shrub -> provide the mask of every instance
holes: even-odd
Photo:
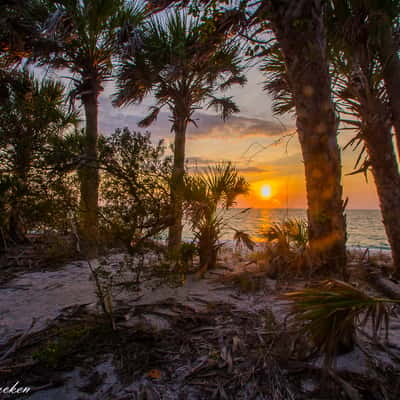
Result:
[[[165,149],[161,140],[156,146],[151,143],[150,134],[146,133],[131,132],[126,128],[123,130],[117,129],[114,134],[107,138],[103,137],[100,143],[100,167],[102,171],[102,178],[100,208],[100,228],[103,239],[107,242],[118,242],[124,245],[132,252],[140,251],[141,247],[151,244],[149,240],[154,238],[167,228],[170,222],[170,208],[169,181],[171,174],[171,159],[165,156]]]

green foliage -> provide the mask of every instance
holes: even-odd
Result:
[[[292,249],[296,250],[300,248],[305,248],[308,242],[308,234],[307,223],[305,220],[297,219],[287,219],[282,222],[273,224],[264,232],[263,236],[270,242],[274,242],[280,248],[284,250],[288,249],[288,250]]]
[[[333,93],[335,97],[337,110],[341,114],[342,130],[352,130],[354,134],[343,149],[351,148],[358,153],[354,166],[354,170],[349,175],[363,173],[366,179],[371,166],[364,142],[364,138],[370,125],[376,123],[374,113],[381,118],[382,124],[386,124],[392,117],[388,101],[388,97],[383,78],[382,60],[380,60],[381,35],[385,30],[384,26],[390,21],[389,13],[398,11],[399,5],[389,0],[380,2],[370,1],[366,7],[361,3],[350,1],[335,2],[328,8],[327,19],[328,37],[329,41],[331,70],[334,77]]]
[[[273,224],[262,234],[266,238],[264,257],[267,264],[267,271],[274,277],[286,273],[290,273],[304,271],[305,268],[310,266],[308,255],[308,229],[306,221],[299,219],[287,219],[282,222]]]
[[[198,247],[200,259],[200,266],[203,271],[215,267],[218,252],[223,244],[220,239],[224,229],[228,228],[227,220],[225,214],[226,210],[234,206],[237,196],[248,193],[249,186],[244,177],[240,176],[234,166],[230,163],[223,163],[209,168],[204,172],[186,177],[185,190],[186,212],[191,224]]]
[[[294,113],[295,108],[293,92],[287,74],[286,67],[283,55],[277,44],[274,44],[267,50],[263,52],[262,64],[260,69],[264,74],[266,78],[264,88],[271,96],[272,94],[273,103],[272,107],[275,114],[280,115],[288,113]]]
[[[184,14],[176,12],[168,15],[166,19],[154,18],[146,25],[146,30],[143,35],[143,45],[131,55],[125,56],[118,70],[117,91],[114,102],[118,106],[143,102],[144,97],[152,93],[157,102],[147,117],[141,121],[141,126],[148,126],[156,119],[159,112],[165,106],[169,106],[173,114],[173,131],[178,120],[182,118],[189,122],[193,122],[190,118],[194,111],[203,105],[216,108],[221,114],[224,119],[234,112],[238,111],[237,107],[229,97],[216,98],[215,93],[220,90],[225,90],[235,84],[244,84],[247,80],[242,73],[243,69],[240,65],[239,46],[235,44],[226,42],[210,43],[200,29],[199,19],[195,18],[189,18]]]
[[[346,283],[335,280],[322,281],[318,286],[288,293],[284,296],[292,302],[292,310],[293,326],[299,328],[310,339],[314,347],[323,353],[326,365],[331,366],[334,358],[338,353],[353,350],[356,336],[356,329],[363,326],[370,322],[375,338],[382,329],[388,330],[389,318],[387,303],[394,303],[399,301],[373,297]]]
[[[72,205],[75,200],[74,188],[67,186],[72,183],[70,177],[55,173],[48,161],[48,156],[53,150],[52,141],[62,136],[66,129],[76,122],[75,115],[65,110],[64,105],[64,89],[62,85],[48,80],[36,81],[33,76],[24,72],[17,73],[13,81],[9,82],[7,99],[0,104],[0,207],[3,211],[2,220],[2,228],[12,240],[20,240],[28,230],[53,227],[52,221],[55,215],[61,218],[61,209],[64,216],[63,222],[70,208],[66,204]]]
[[[18,1],[3,1],[0,19],[0,24],[2,28],[0,32],[0,90],[3,89],[2,83],[4,83],[2,73],[7,72],[1,68],[7,68],[14,64],[21,62],[23,58],[31,56],[34,48],[44,44],[40,36],[40,27],[47,17],[48,13],[43,0],[20,0]],[[12,79],[12,73],[7,76]],[[2,94],[0,95],[1,100]]]
[[[75,89],[71,92],[72,97],[81,96],[92,90],[96,95],[103,90],[102,83],[111,77],[113,66],[113,58],[117,53],[121,52],[129,40],[129,33],[135,28],[140,25],[144,17],[142,7],[133,3],[122,0],[104,0],[82,1],[57,0],[50,7],[50,15],[47,21],[44,36],[49,41],[49,45],[41,49],[39,56],[42,64],[50,65],[55,68],[68,68],[74,75]]]
[[[135,132],[131,133],[127,128],[123,130],[116,130],[114,134],[108,137],[103,137],[100,142],[100,167],[103,171],[102,176],[100,216],[101,223],[100,227],[104,240],[120,242],[133,252],[138,250],[147,240],[155,237],[167,227],[169,223],[170,200],[169,193],[169,181],[171,174],[171,160],[164,155],[165,149],[161,140],[157,145],[152,145],[149,133],[143,134]]]

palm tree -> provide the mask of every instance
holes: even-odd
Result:
[[[27,72],[14,74],[13,81],[9,84],[7,89],[9,94],[7,101],[2,102],[0,106],[0,180],[9,182],[8,192],[9,192],[8,211],[4,211],[7,221],[3,221],[6,231],[6,235],[16,243],[26,241],[26,227],[24,223],[24,205],[27,201],[27,196],[33,191],[33,187],[38,184],[31,175],[31,171],[43,156],[44,150],[50,139],[61,134],[65,129],[76,121],[74,114],[66,111],[64,107],[64,87],[59,83],[48,80],[39,81]]]
[[[346,261],[346,227],[344,213],[344,204],[342,200],[341,171],[341,159],[337,139],[338,120],[332,98],[331,82],[328,66],[323,1],[308,0],[300,2],[289,0],[282,1],[274,0],[263,4],[257,12],[258,20],[262,22],[269,21],[277,41],[278,51],[275,56],[284,68],[284,74],[278,74],[280,79],[275,81],[275,87],[271,86],[266,88],[277,94],[277,112],[285,112],[294,107],[296,118],[296,123],[304,161],[307,191],[309,236],[310,250],[314,263],[344,273]],[[276,71],[272,70],[272,82],[277,78]]]
[[[224,216],[225,211],[234,206],[236,199],[239,195],[247,194],[249,190],[249,186],[244,177],[239,175],[235,167],[231,163],[227,163],[209,167],[205,172],[193,175],[186,176],[184,199],[187,203],[187,208],[195,238],[198,242],[198,248],[200,260],[200,273],[202,274],[208,270],[216,266],[218,252],[222,245],[220,241],[222,232],[228,227],[225,214]],[[247,246],[251,246],[251,242],[247,238],[242,232],[236,231],[235,235],[238,239],[243,241]]]
[[[168,16],[167,21],[153,19],[148,25],[141,49],[132,56],[125,58],[118,71],[118,88],[114,102],[117,106],[142,102],[145,96],[152,93],[156,100],[155,106],[151,107],[151,113],[138,124],[143,127],[148,126],[156,120],[162,107],[168,107],[171,113],[172,130],[175,134],[173,171],[171,182],[171,199],[173,210],[174,222],[169,230],[169,248],[172,254],[176,254],[181,242],[182,230],[182,213],[186,132],[189,122],[196,124],[192,118],[194,111],[203,105],[216,108],[225,120],[230,114],[240,111],[230,97],[215,97],[215,91],[226,89],[235,84],[244,84],[246,80],[242,73],[243,69],[239,61],[239,46],[226,41],[214,41],[204,32],[200,30],[199,20],[190,19],[184,14],[176,13]]]
[[[121,0],[58,0],[52,5],[55,9],[48,20],[45,34],[48,39],[52,39],[52,45],[48,52],[42,58],[41,63],[50,65],[55,68],[66,69],[71,73],[75,88],[71,93],[72,98],[79,98],[84,106],[86,124],[85,131],[84,156],[85,163],[80,169],[81,192],[80,209],[81,214],[80,223],[80,233],[88,255],[96,254],[98,230],[98,199],[99,175],[97,159],[98,149],[98,98],[103,89],[103,83],[111,77],[113,66],[113,58],[117,52],[121,50],[119,40],[125,36],[142,22],[143,14],[140,8]]]
[[[362,1],[353,1],[354,6],[360,8],[361,5],[368,14],[368,20],[370,44],[374,46],[382,68],[382,75],[388,95],[396,137],[398,154],[400,152],[400,64],[398,39],[396,37],[398,30],[398,19],[400,12],[400,2],[397,0],[364,0]]]
[[[377,52],[370,37],[369,11],[363,7],[359,8],[354,6],[352,1],[337,0],[332,15],[331,27],[333,32],[332,37],[332,61],[335,71],[336,79],[335,91],[342,104],[342,114],[351,116],[342,119],[355,129],[356,135],[350,144],[365,146],[367,158],[358,170],[366,172],[371,167],[378,194],[386,233],[391,246],[396,275],[400,277],[400,228],[398,222],[400,218],[400,175],[391,131],[393,122],[390,99],[386,90],[383,79],[384,73],[377,56]],[[342,30],[338,32],[337,26],[343,26]],[[363,160],[362,159],[363,150],[358,160]]]

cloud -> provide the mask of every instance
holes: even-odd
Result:
[[[198,156],[187,157],[187,162],[190,169],[196,169],[198,168],[202,170],[205,167],[223,162],[227,162],[232,160],[211,159]],[[243,160],[233,161],[233,163],[236,167],[240,173],[263,173],[271,171],[263,167],[243,165]]]
[[[266,120],[255,118],[249,118],[241,116],[232,116],[227,121],[223,121],[219,116],[202,113],[198,113],[194,115],[194,120],[198,126],[197,128],[192,124],[188,129],[189,139],[210,138],[217,138],[219,139],[228,138],[263,137],[270,137],[279,136],[288,130],[280,124],[274,121]]]
[[[243,172],[252,173],[260,173],[269,172],[269,170],[267,169],[262,168],[254,166],[252,167],[245,167],[239,168],[239,171],[243,173]]]
[[[201,157],[195,156],[191,157],[188,157],[187,160],[188,164],[192,165],[193,166],[206,166],[212,164],[218,163],[220,161],[213,159],[209,159]]]
[[[224,122],[219,116],[199,112],[194,114],[193,119],[197,126],[193,124],[189,124],[187,134],[188,140],[197,140],[207,138],[221,139],[228,138],[267,137],[276,137],[286,132],[287,128],[277,122],[258,118],[251,118],[240,116],[233,116]],[[171,124],[169,112],[160,112],[156,122],[147,128],[139,128],[137,124],[141,120],[147,115],[148,111],[143,106],[139,106],[122,108],[114,108],[106,97],[101,97],[99,107],[99,125],[100,131],[104,134],[110,134],[118,128],[127,127],[132,130],[149,131],[152,133],[152,137],[157,138],[173,137],[171,133]]]
[[[302,168],[303,162],[303,158],[301,152],[298,152],[293,154],[277,159],[269,163],[272,165],[275,166],[301,166]]]

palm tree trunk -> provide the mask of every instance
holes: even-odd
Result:
[[[99,174],[97,162],[98,140],[98,109],[97,94],[93,92],[82,96],[82,101],[84,106],[86,119],[86,129],[84,154],[86,161],[85,165],[79,170],[80,182],[80,235],[82,248],[85,254],[89,257],[94,257],[97,255],[98,233],[98,200]]]
[[[390,21],[381,25],[382,32],[381,33],[382,37],[381,44],[379,49],[380,53],[381,62],[383,69],[383,76],[386,88],[389,98],[392,115],[394,129],[395,129],[397,148],[398,153],[400,156],[400,59],[399,59],[397,46],[394,42],[392,29],[391,28]]]
[[[400,179],[400,175],[396,159],[391,131],[391,123],[384,119],[385,113],[378,110],[377,108],[376,113],[369,112],[365,117],[364,122],[366,122],[363,135],[371,166],[373,175],[377,190],[385,229],[392,252],[393,263],[395,270],[395,276],[400,280]]]
[[[174,114],[175,121],[174,126],[175,139],[174,146],[174,157],[171,184],[171,201],[173,217],[173,224],[169,227],[168,246],[170,254],[176,256],[180,247],[182,238],[183,201],[184,180],[185,166],[185,146],[186,132],[188,120],[183,112],[176,111],[174,113]]]
[[[308,207],[309,240],[313,261],[317,266],[328,267],[327,271],[336,271],[345,275],[346,255],[346,227],[342,197],[341,174],[341,158],[337,140],[337,131],[338,123],[332,99],[330,76],[328,68],[326,42],[324,26],[322,1],[308,0],[302,2],[287,0],[274,0],[269,11],[274,31],[284,55],[289,79],[294,98],[296,110],[296,123],[304,160]]]
[[[400,174],[395,152],[392,133],[393,115],[393,102],[388,105],[380,98],[379,90],[374,87],[370,75],[371,56],[367,51],[367,43],[359,43],[360,47],[355,47],[352,54],[355,71],[362,74],[363,79],[358,79],[352,88],[358,97],[360,105],[360,116],[362,120],[362,132],[377,190],[384,226],[392,252],[393,263],[396,277],[400,279]],[[393,71],[397,68],[390,67]]]

